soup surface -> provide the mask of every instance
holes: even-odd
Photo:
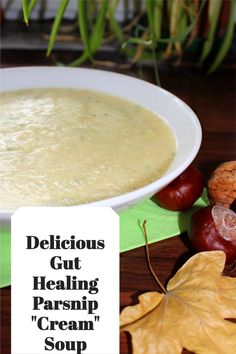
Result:
[[[103,199],[129,192],[145,185],[159,178],[169,166],[174,156],[176,149],[175,139],[169,126],[153,113],[131,102],[115,97],[88,90],[60,89],[35,89],[2,93],[1,101],[0,148],[0,209],[14,209],[21,206],[59,206],[74,205]]]

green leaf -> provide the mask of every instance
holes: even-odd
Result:
[[[49,56],[54,46],[57,34],[59,28],[65,11],[68,5],[69,1],[70,0],[61,0],[56,16],[53,23],[52,29],[50,35],[48,47],[47,52],[47,56]]]
[[[155,39],[159,39],[161,36],[161,30],[163,15],[162,10],[163,12],[163,0],[155,0],[154,13],[153,28]]]
[[[229,0],[231,1],[230,14],[228,22],[228,24],[225,36],[222,44],[220,48],[216,57],[207,73],[208,74],[209,74],[215,71],[222,62],[226,55],[231,45],[233,39],[234,31],[234,25],[235,7],[236,1],[234,0]]]
[[[29,17],[31,13],[35,6],[37,2],[37,0],[31,0],[29,4],[28,11],[28,15]]]
[[[108,9],[108,18],[110,23],[110,27],[111,29],[115,34],[120,43],[123,43],[125,39],[125,37],[120,25],[119,24],[116,19],[114,14],[116,9],[109,4]]]
[[[202,53],[200,59],[200,63],[202,63],[206,59],[210,52],[212,48],[214,41],[214,37],[216,30],[222,4],[222,0],[209,0],[208,9],[208,14],[209,30],[207,38],[204,43]]]
[[[146,10],[148,21],[150,32],[151,37],[153,40],[155,36],[154,23],[154,7],[155,3],[154,0],[146,0]]]
[[[187,26],[183,32],[172,37],[156,39],[156,42],[161,43],[174,43],[178,41],[181,42],[185,40],[188,35],[192,30],[195,24],[195,20],[188,26]],[[139,44],[143,44],[147,46],[148,46],[152,45],[153,41],[151,40],[143,40],[139,38],[135,37],[130,37],[123,45],[124,48],[128,43]]]
[[[22,0],[22,4],[23,12],[24,21],[28,27],[29,10],[29,7],[28,0]]]
[[[179,22],[179,29],[178,33],[180,34],[182,33],[186,33],[187,28],[188,26],[187,15],[185,11],[184,10],[181,14]],[[185,36],[185,38],[181,41],[184,42],[184,40],[185,40],[187,36]],[[194,23],[195,25],[195,22]]]
[[[103,37],[105,25],[105,18],[109,2],[109,0],[104,0],[101,2],[101,6],[94,26],[89,40],[90,44],[90,47],[92,55],[97,51],[100,46]],[[70,62],[69,66],[74,67],[76,67],[80,65],[90,57],[89,54],[88,50],[85,49],[81,56],[77,59],[71,63]]]
[[[169,30],[171,37],[174,37],[176,35],[178,27],[178,23],[180,16],[181,12],[183,9],[181,5],[182,5],[180,1],[178,0],[173,0],[171,10],[170,17]]]
[[[105,25],[105,18],[109,2],[109,0],[103,0],[101,4],[101,7],[98,14],[92,33],[90,42],[91,46],[93,52],[96,52],[98,48],[99,48],[102,41]]]
[[[84,63],[88,58],[89,60],[89,57],[88,52],[84,51],[79,58],[75,60],[68,65],[71,67],[77,67]]]
[[[184,42],[188,35],[190,34],[194,27],[198,18],[196,16],[189,12],[190,22],[188,26],[186,22],[187,22],[186,16],[185,14],[183,18],[180,18],[180,22],[181,30],[177,34],[167,38],[156,38],[154,42],[159,43],[165,44],[179,42]],[[146,40],[136,37],[130,37],[123,45],[122,47],[125,48],[129,43],[138,44],[142,44],[148,47],[152,45],[153,45],[153,43],[152,39]],[[202,0],[199,12],[200,14],[206,3],[206,0]],[[173,0],[169,0],[168,2],[168,6],[170,6],[173,4]],[[137,28],[141,28],[142,30],[146,29],[139,25]],[[161,0],[157,0],[155,1],[159,1]],[[181,17],[183,14],[182,12]]]
[[[146,46],[150,46],[153,42],[152,40],[145,40],[141,38],[134,37],[130,37],[127,41],[123,43],[122,48],[123,49],[127,48],[126,47],[129,43],[136,44],[141,44]]]
[[[90,48],[90,44],[89,37],[88,29],[87,14],[86,16],[87,11],[86,0],[77,0],[78,6],[78,23],[82,40],[84,45],[85,50],[88,54],[89,57],[92,58],[92,53]]]

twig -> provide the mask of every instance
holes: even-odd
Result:
[[[152,275],[157,283],[164,293],[167,293],[167,291],[158,278],[155,273],[151,265],[149,252],[148,241],[147,235],[146,226],[147,221],[145,219],[143,223],[143,228],[145,240],[146,246],[146,253],[148,265]]]

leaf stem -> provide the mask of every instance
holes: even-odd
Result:
[[[145,219],[143,223],[143,228],[145,240],[146,248],[146,255],[148,264],[150,271],[154,278],[157,283],[162,290],[166,295],[167,291],[158,278],[155,273],[153,269],[151,264],[149,251],[148,242],[146,226],[147,221]]]
[[[154,45],[152,45],[152,49],[153,61],[154,70],[156,82],[159,87],[161,87],[161,85],[159,73],[157,59],[155,50]]]

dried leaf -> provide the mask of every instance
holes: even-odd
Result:
[[[169,281],[166,294],[160,294],[157,292],[152,292],[146,293],[140,296],[138,305],[125,307],[120,316],[121,330],[130,332],[132,338],[133,354],[170,354],[181,353],[183,348],[196,353],[213,354],[220,354],[224,353],[231,354],[235,354],[236,342],[236,324],[225,319],[230,318],[236,318],[236,278],[226,277],[221,274],[224,268],[225,260],[225,254],[221,251],[212,251],[199,253],[188,260],[170,281]]]

